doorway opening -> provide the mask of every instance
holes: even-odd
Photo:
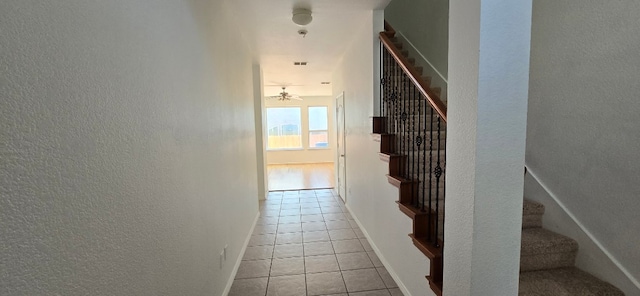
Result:
[[[264,134],[265,152],[267,167],[268,191],[316,189],[335,188],[335,177],[334,157],[336,149],[334,115],[332,111],[334,107],[332,98],[323,96],[301,98],[302,100],[266,100],[263,108],[264,122]]]

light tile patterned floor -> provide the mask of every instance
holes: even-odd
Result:
[[[393,296],[403,295],[396,284],[373,251],[370,245],[342,202],[340,198],[333,195],[331,189],[270,192],[268,198],[260,204],[261,215],[250,241],[229,294],[231,296],[312,296],[316,295],[339,296],[376,296],[380,295]]]

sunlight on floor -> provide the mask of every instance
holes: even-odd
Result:
[[[334,163],[311,163],[309,164],[300,164],[270,165],[267,166],[268,174],[268,186],[270,191],[286,190],[334,188]]]

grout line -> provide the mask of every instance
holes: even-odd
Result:
[[[270,284],[271,276],[271,269],[273,265],[273,262],[276,244],[277,234],[279,222],[277,225],[276,223],[276,227],[274,239],[272,252],[269,267],[269,272],[267,280],[267,284],[265,292],[265,296],[268,294],[269,282]],[[282,198],[280,201],[280,207],[282,204]],[[278,215],[278,223],[279,221],[280,215],[279,217]]]
[[[305,284],[305,295],[307,295],[308,296],[307,277],[306,263],[304,245],[304,240],[303,238],[301,243],[302,249],[302,255],[303,265]],[[302,232],[301,233],[302,239],[304,236],[304,231],[301,227]],[[302,223],[301,226],[302,228]]]

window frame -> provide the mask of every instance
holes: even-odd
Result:
[[[331,142],[329,130],[330,126],[330,119],[329,112],[330,110],[329,105],[308,105],[306,110],[307,114],[307,124],[306,128],[307,136],[307,149],[312,150],[327,150],[331,149]],[[326,109],[326,129],[318,130],[312,130],[310,127],[310,109],[313,108],[318,108],[318,107]],[[322,132],[324,131],[327,135],[327,145],[324,147],[311,147],[310,142],[311,132]]]
[[[303,110],[303,106],[265,106],[265,132],[266,136],[265,151],[296,151],[305,150],[304,140],[303,137],[304,133]],[[269,129],[269,109],[297,109],[299,112],[299,127],[300,145],[299,147],[277,148],[273,148],[269,147],[269,136],[270,138]]]

